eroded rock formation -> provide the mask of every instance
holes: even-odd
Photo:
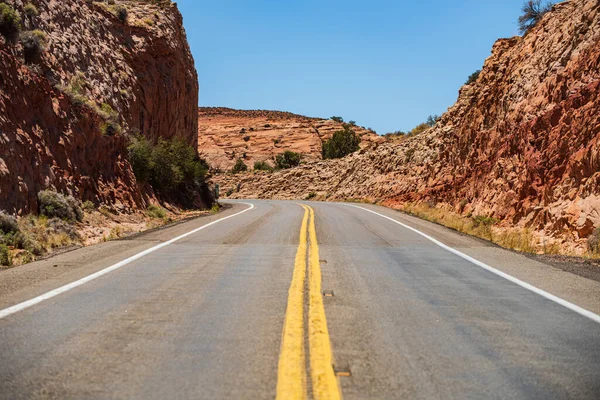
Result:
[[[230,170],[238,158],[242,159],[251,169],[255,161],[266,161],[273,165],[273,160],[276,155],[288,150],[303,154],[304,160],[321,160],[322,142],[332,136],[335,131],[342,129],[342,124],[334,121],[307,117],[285,112],[257,110],[237,110],[226,108],[208,108],[200,108],[199,115],[199,151],[213,168],[223,171]],[[354,130],[362,138],[361,147],[365,148],[385,140],[372,131],[356,126]]]
[[[124,6],[128,12],[127,22],[120,21],[114,7],[104,2],[40,0],[35,2],[39,15],[28,17],[24,10],[25,1],[16,0],[8,3],[15,7],[23,17],[23,30],[40,30],[45,34],[47,45],[39,61],[25,66],[22,46],[0,38],[0,208],[12,213],[25,213],[37,210],[37,192],[46,188],[53,188],[81,199],[110,204],[123,209],[134,208],[144,201],[127,160],[125,135],[140,133],[152,139],[182,137],[192,146],[197,146],[197,113],[198,85],[196,72],[182,23],[182,18],[175,4],[168,1],[118,1],[116,6]],[[106,110],[115,115],[116,122],[122,127],[122,134],[102,133],[106,120]],[[103,107],[103,115],[97,111]]]

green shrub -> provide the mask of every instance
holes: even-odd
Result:
[[[247,165],[245,164],[241,158],[238,158],[236,162],[231,171],[234,174],[247,171],[248,169]]]
[[[17,39],[19,33],[21,28],[21,18],[18,12],[14,8],[9,5],[4,3],[0,3],[0,33],[4,36],[6,40],[11,42]]]
[[[236,191],[232,188],[231,188],[227,190],[226,195],[228,197],[229,197]]]
[[[0,265],[8,267],[12,266],[12,258],[9,247],[8,246],[4,244],[0,244]]]
[[[156,192],[163,196],[170,197],[176,197],[180,202],[189,203],[195,195],[200,193],[208,204],[213,203],[204,180],[209,168],[207,163],[197,155],[196,151],[183,140],[178,138],[167,140],[161,138],[156,145],[152,145],[147,139],[141,136],[133,138],[128,148],[129,152],[129,159],[138,182],[149,183]]]
[[[94,208],[96,208],[94,203],[88,200],[82,203],[82,209],[86,212],[90,213],[96,209]]]
[[[475,84],[481,72],[481,70],[477,70],[477,71],[470,75],[465,83],[466,85],[470,85]]]
[[[28,17],[37,17],[39,14],[39,12],[35,5],[34,5],[31,3],[27,3],[24,7],[24,9],[23,9],[25,13]]]
[[[341,158],[360,149],[360,137],[351,129],[349,125],[345,124],[342,130],[335,132],[332,138],[323,143],[322,153],[323,159],[330,159]]]
[[[129,160],[137,180],[142,183],[148,183],[153,168],[152,159],[152,153],[153,151],[151,143],[145,138],[141,136],[135,136],[132,140],[128,148],[129,152]]]
[[[76,199],[71,196],[65,196],[59,193],[49,190],[45,190],[38,193],[39,210],[41,215],[51,218],[55,217],[61,219],[72,222],[75,221],[83,221],[83,213]]]
[[[285,151],[284,153],[276,156],[276,168],[281,169],[287,169],[295,167],[300,165],[301,160],[302,156],[298,153],[290,151]]]
[[[161,219],[165,219],[167,214],[165,209],[159,206],[154,205],[150,205],[147,209],[147,215],[151,218]]]
[[[334,116],[330,118],[332,120],[339,123],[343,123],[344,121],[342,117],[336,116]]]
[[[314,192],[310,192],[306,197],[306,200],[310,200],[316,197],[318,195]]]
[[[47,43],[47,35],[43,32],[39,30],[30,31],[24,32],[20,35],[20,41],[23,48],[24,60],[26,64],[30,64],[39,62],[44,51]]]
[[[259,171],[265,171],[272,172],[274,168],[265,161],[256,161],[254,164],[254,170]]]
[[[547,12],[551,11],[552,7],[552,3],[548,2],[542,2],[542,0],[529,0],[524,3],[522,10],[523,14],[520,16],[518,21],[520,33],[525,34],[535,26],[543,17]]]

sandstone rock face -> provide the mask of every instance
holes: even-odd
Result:
[[[206,159],[211,167],[223,171],[230,170],[238,158],[242,158],[251,169],[255,161],[266,161],[273,165],[273,161],[276,155],[287,151],[302,153],[304,160],[321,160],[322,142],[330,138],[335,131],[342,129],[342,124],[334,121],[307,117],[285,112],[256,110],[237,110],[225,108],[199,108],[199,139],[198,146],[200,154]],[[365,148],[385,140],[373,132],[361,127],[354,127],[355,132],[361,137],[361,147]]]
[[[378,200],[392,206],[407,202],[430,202],[462,212],[495,217],[508,227],[529,227],[541,237],[583,250],[586,237],[600,224],[600,3],[596,0],[572,0],[557,4],[527,36],[498,40],[476,83],[462,88],[457,102],[431,130],[401,143],[386,143],[337,161],[313,163],[271,175],[246,175],[238,178],[222,177],[216,179],[225,187],[241,182],[241,191],[233,196],[289,199],[302,198],[312,191],[330,200],[352,198]]]
[[[175,4],[168,1],[118,1],[117,5],[126,6],[129,15],[127,23],[120,22],[107,2],[41,0],[34,2],[40,16],[24,16],[23,7],[27,2],[15,0],[13,4],[23,17],[23,30],[40,30],[47,35],[46,49],[39,62],[27,66],[23,65],[23,50],[19,44],[9,43],[0,37],[0,208],[12,213],[25,213],[37,210],[36,192],[46,188],[53,188],[86,200],[111,204],[124,209],[135,208],[144,202],[144,192],[138,188],[126,156],[126,141],[122,135],[102,135],[101,128],[105,121],[96,110],[103,104],[111,107],[125,135],[140,133],[155,141],[160,137],[183,137],[192,147],[197,145],[197,110],[198,90],[197,75],[182,24],[182,18]],[[78,94],[80,100],[73,100],[73,93]]]

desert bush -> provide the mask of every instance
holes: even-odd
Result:
[[[128,17],[128,11],[123,5],[117,7],[116,12],[117,17],[123,24],[127,23]]]
[[[339,123],[343,123],[344,121],[342,117],[336,116],[334,116],[330,118],[332,120]]]
[[[63,91],[69,98],[73,104],[78,106],[82,106],[89,103],[88,99],[85,95],[85,76],[82,72],[78,72],[72,76],[67,85],[57,85],[58,89]]]
[[[256,161],[254,164],[254,170],[259,171],[265,171],[272,172],[274,168],[265,161]]]
[[[315,192],[310,192],[306,197],[305,199],[308,200],[314,199],[317,195]]]
[[[51,218],[55,217],[61,219],[72,222],[75,221],[83,221],[83,213],[77,200],[71,196],[65,196],[59,193],[49,190],[45,190],[38,193],[39,210],[41,215]]]
[[[330,159],[341,158],[360,149],[360,139],[353,129],[351,129],[350,125],[345,124],[342,130],[336,131],[331,139],[328,140],[323,143],[322,152],[323,159]]]
[[[37,17],[39,14],[39,12],[35,5],[31,3],[27,3],[24,7],[23,9],[25,13],[28,17]]]
[[[470,75],[465,83],[466,85],[470,85],[474,84],[477,80],[481,72],[481,70],[478,70],[476,71]]]
[[[488,227],[496,224],[499,221],[496,219],[491,217],[481,216],[473,216],[472,218],[473,222],[473,226],[476,228],[480,226]]]
[[[1,231],[6,234],[6,233],[17,232],[19,229],[18,222],[16,218],[8,214],[3,211],[0,211],[0,231]]]
[[[410,131],[409,135],[413,136],[424,132],[431,128],[431,126],[426,123],[422,123],[418,125]]]
[[[232,188],[228,189],[226,192],[226,196],[229,197],[236,191]]]
[[[204,178],[208,170],[206,162],[198,157],[193,148],[180,139],[174,139],[170,140],[160,139],[156,145],[152,145],[147,139],[141,136],[134,137],[129,146],[129,157],[135,176],[139,182],[148,183],[158,192],[164,195],[174,194],[175,192],[193,188],[204,183]]]
[[[589,251],[592,253],[596,254],[600,253],[600,228],[596,228],[592,234],[587,239]]]
[[[244,136],[243,139],[246,143],[247,142],[251,139],[250,136]]]
[[[247,171],[248,169],[247,165],[245,164],[241,158],[237,158],[236,162],[231,171],[234,174]]]
[[[10,250],[8,246],[4,244],[0,244],[0,265],[8,267],[12,266],[12,258]]]
[[[301,154],[295,152],[289,151],[285,151],[284,153],[276,156],[276,168],[281,169],[287,169],[295,167],[300,165],[301,159]]]
[[[147,209],[147,215],[152,218],[161,219],[167,218],[166,217],[166,211],[162,207],[154,205],[150,205]]]
[[[519,18],[518,23],[521,34],[526,34],[530,30],[537,25],[537,24],[543,17],[547,12],[551,11],[552,7],[552,3],[548,2],[542,2],[542,0],[529,0],[524,3],[522,10],[523,14]]]
[[[26,64],[30,64],[39,62],[44,51],[47,43],[47,35],[43,32],[39,30],[34,30],[23,32],[20,36],[20,41],[23,48],[24,60]]]
[[[82,203],[82,209],[86,212],[90,213],[96,209],[94,208],[96,208],[94,203],[88,200]]]
[[[7,40],[12,42],[17,38],[21,28],[21,18],[19,14],[13,7],[9,5],[4,3],[0,3],[0,32],[5,38]]]
[[[153,149],[151,143],[145,138],[141,136],[137,136],[132,139],[128,148],[129,154],[129,160],[137,180],[140,182],[145,183],[149,181],[153,167],[152,158]]]

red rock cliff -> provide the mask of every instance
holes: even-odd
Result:
[[[23,11],[24,1],[9,2],[23,15],[23,30],[40,30],[46,34],[47,44],[40,61],[27,66],[23,65],[23,48],[0,37],[0,207],[10,212],[26,213],[37,209],[36,192],[46,188],[55,188],[82,198],[112,204],[124,209],[133,208],[141,204],[143,193],[139,192],[126,155],[125,134],[140,133],[154,140],[160,137],[183,137],[192,146],[197,146],[198,86],[196,72],[182,23],[182,18],[175,4],[168,1],[117,1],[116,6],[124,6],[129,13],[126,24],[117,19],[114,7],[103,2],[39,0],[34,2],[39,12],[39,16],[27,16]],[[96,110],[104,104],[113,109],[124,135],[102,135],[101,130],[104,121]]]
[[[600,224],[600,3],[596,0],[573,0],[556,5],[526,37],[498,40],[476,83],[462,88],[457,102],[433,129],[400,144],[386,143],[371,151],[364,151],[338,161],[314,163],[270,176],[243,177],[239,197],[294,198],[303,197],[310,192],[324,193],[331,199],[358,198],[379,199],[390,205],[407,202],[435,202],[440,206],[501,219],[506,226],[529,227],[544,236],[582,246],[585,238]]]

